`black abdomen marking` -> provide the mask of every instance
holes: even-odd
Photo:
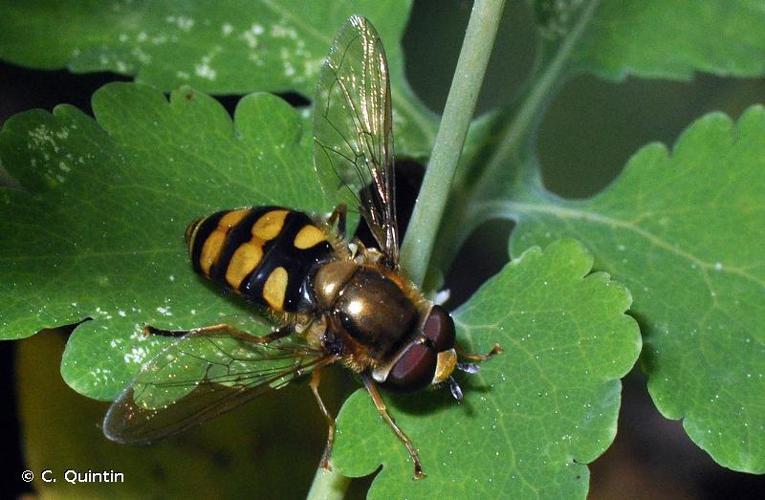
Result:
[[[252,301],[278,311],[295,312],[298,308],[302,295],[301,287],[315,266],[331,257],[332,247],[327,238],[326,229],[304,213],[280,207],[268,206],[222,211],[192,224],[187,231],[191,258],[195,270],[211,280],[237,292]]]

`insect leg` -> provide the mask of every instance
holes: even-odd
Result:
[[[495,344],[489,352],[485,354],[467,353],[455,346],[455,349],[459,357],[472,361],[482,362],[487,360],[495,355],[503,352],[502,348],[499,344]]]
[[[378,411],[381,416],[391,428],[399,439],[403,442],[406,447],[408,452],[414,463],[414,479],[420,479],[425,476],[418,453],[411,440],[395,422],[388,412],[385,404],[374,382],[369,375],[364,374],[362,377],[364,384]]]
[[[346,237],[346,229],[347,207],[345,203],[340,203],[334,210],[328,218],[327,222],[331,227],[337,222],[338,232],[343,239],[347,238]]]
[[[144,333],[147,335],[156,335],[172,337],[180,337],[191,334],[197,335],[220,334],[226,334],[244,341],[259,344],[264,344],[285,337],[294,331],[293,327],[289,326],[282,327],[264,336],[257,336],[246,332],[226,323],[219,324],[187,330],[165,330],[156,328],[150,325],[144,326]]]
[[[319,466],[330,471],[331,467],[329,462],[333,445],[335,430],[335,421],[334,419],[327,409],[322,399],[318,390],[321,377],[321,368],[316,368],[311,375],[311,379],[309,384],[314,396],[321,411],[327,421],[329,427],[327,440]]]

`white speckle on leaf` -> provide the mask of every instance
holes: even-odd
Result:
[[[51,130],[44,125],[40,125],[27,132],[31,140],[30,150],[34,147],[39,148],[46,145],[50,145],[55,153],[59,152],[59,148],[53,136],[59,133],[54,134]]]
[[[164,316],[171,316],[173,315],[171,311],[169,306],[167,307],[163,307],[161,306],[156,308],[156,311],[163,315]]]
[[[145,348],[141,347],[135,347],[131,349],[131,352],[124,355],[124,359],[125,363],[135,363],[139,364],[142,363],[148,352]]]
[[[232,33],[234,28],[233,27],[230,23],[224,23],[221,27],[221,31],[224,37],[228,36]]]
[[[271,28],[270,34],[275,38],[284,38],[297,39],[297,32],[292,28],[278,24],[274,24]]]
[[[144,332],[142,325],[135,324],[133,333],[129,336],[130,340],[140,342],[144,342],[148,340],[148,336]]]
[[[303,69],[304,73],[308,76],[312,76],[318,73],[324,61],[323,57],[318,59],[306,59],[303,63]],[[406,121],[401,117],[399,117],[399,123],[405,123]]]
[[[176,74],[177,77],[181,79],[187,80],[190,78],[190,74],[188,72],[182,71],[177,71]]]
[[[166,23],[173,24],[183,31],[187,32],[191,30],[195,23],[194,19],[183,15],[177,16],[170,16],[166,17]]]
[[[123,310],[118,310],[118,312],[117,312],[120,317],[126,317],[126,312]]]
[[[195,74],[201,78],[207,79],[212,81],[216,79],[218,73],[210,65],[210,59],[208,56],[204,56],[199,64],[195,65]]]
[[[147,64],[151,62],[152,58],[151,56],[138,47],[131,49],[131,53],[139,62],[143,64]]]
[[[244,40],[248,47],[252,49],[256,48],[258,45],[258,36],[263,33],[263,27],[257,24],[253,24],[249,29],[243,32],[240,36],[241,39]]]
[[[175,277],[174,275],[170,275],[169,277],[169,281],[173,282],[175,281]]]
[[[101,379],[99,380],[103,382],[107,382],[113,379],[110,375],[111,371],[107,369],[95,368],[89,373],[91,377]]]
[[[723,270],[723,264],[720,262],[716,262],[714,266],[714,268],[716,271],[720,271]]]

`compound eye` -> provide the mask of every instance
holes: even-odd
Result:
[[[412,344],[398,360],[391,370],[385,382],[386,387],[406,392],[419,390],[430,384],[433,379],[435,373],[437,361],[436,353],[431,348],[424,344]]]
[[[423,326],[423,334],[431,343],[436,352],[444,351],[453,348],[455,343],[455,327],[452,318],[444,308],[438,305],[434,305],[431,310]]]

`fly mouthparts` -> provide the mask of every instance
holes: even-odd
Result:
[[[471,374],[475,374],[479,372],[480,368],[479,364],[473,363],[469,363],[459,362],[456,364],[456,368],[466,373]]]

